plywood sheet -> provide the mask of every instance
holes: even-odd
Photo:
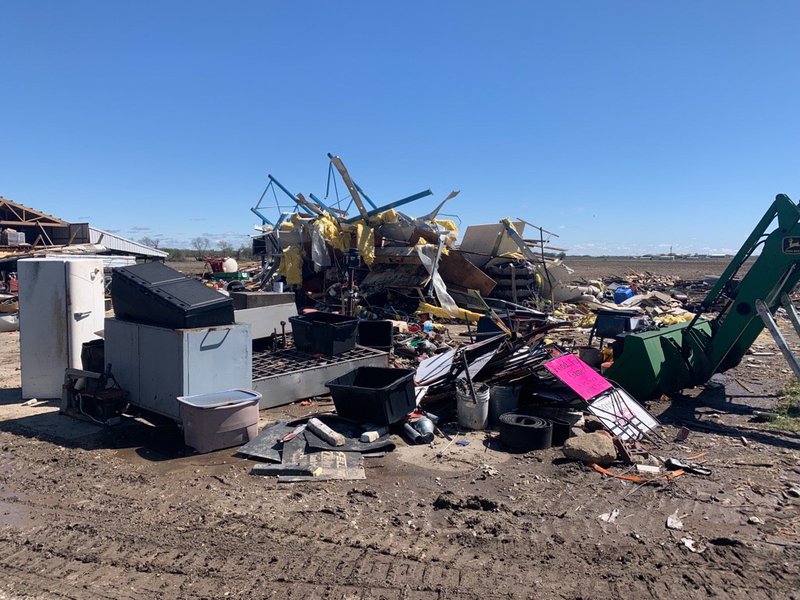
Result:
[[[515,242],[509,237],[501,223],[495,224],[471,225],[466,228],[463,239],[459,248],[475,266],[481,267],[489,261],[491,257],[510,252],[518,252],[519,250]],[[512,222],[516,230],[522,237],[526,225],[522,222]]]

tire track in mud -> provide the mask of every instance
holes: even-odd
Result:
[[[456,564],[425,563],[396,556],[388,556],[358,547],[315,542],[310,536],[294,535],[280,529],[268,531],[266,538],[259,536],[249,548],[239,544],[241,532],[225,533],[206,551],[185,545],[167,552],[163,548],[175,540],[147,539],[120,531],[121,539],[96,541],[113,532],[68,530],[60,527],[42,527],[25,532],[22,542],[5,530],[0,538],[4,552],[0,562],[4,574],[24,572],[36,576],[34,583],[41,580],[43,572],[49,575],[39,589],[47,594],[56,580],[64,582],[71,593],[80,598],[80,589],[93,593],[111,586],[117,590],[115,597],[126,597],[125,590],[131,587],[139,593],[168,594],[180,597],[230,589],[240,594],[263,594],[279,584],[293,587],[300,583],[329,598],[331,586],[371,597],[372,592],[384,594],[410,589],[436,597],[479,598],[469,589],[493,589],[499,597],[526,597],[531,589],[554,590],[554,570],[540,572],[520,563],[494,560],[485,568],[459,568]],[[628,590],[622,597],[635,590],[659,596],[680,589],[684,597],[693,598],[700,592],[719,591],[720,576],[725,577],[729,597],[747,581],[735,572],[743,567],[742,561],[731,561],[730,551],[722,553],[723,565],[708,564],[709,560],[697,559],[701,567],[675,572],[670,584],[627,576],[627,569],[646,574],[650,562],[630,551],[628,557],[613,548],[607,548],[588,562],[579,587],[603,598],[621,584]],[[773,594],[747,592],[746,596],[753,599],[786,597],[777,592]],[[604,568],[622,562],[624,569]],[[534,547],[533,554],[547,549]],[[16,552],[8,552],[9,546],[16,546]],[[260,573],[260,579],[253,579],[253,573]],[[324,560],[333,554],[337,560]],[[282,536],[283,546],[275,543]],[[562,582],[561,589],[570,588]]]
[[[711,592],[753,600],[786,598],[797,585],[796,570],[771,575],[762,570],[764,555],[779,561],[796,561],[800,553],[786,550],[762,553],[760,564],[751,564],[750,550],[712,547],[700,556],[651,540],[645,544],[593,527],[587,518],[557,519],[556,501],[541,494],[539,511],[502,509],[482,514],[482,522],[469,513],[430,510],[437,488],[421,489],[413,500],[394,499],[389,491],[381,490],[382,505],[347,497],[348,484],[334,484],[321,488],[286,488],[242,473],[241,466],[224,469],[218,474],[145,474],[121,460],[91,450],[66,453],[45,442],[32,440],[0,454],[3,466],[0,482],[39,524],[0,527],[0,591],[18,597],[117,598],[168,597],[252,597],[476,599],[490,595],[500,598],[550,597],[577,598],[671,597],[704,598]],[[588,504],[597,491],[586,486],[577,488],[570,501]],[[406,518],[432,528],[424,531],[405,526]]]
[[[375,573],[399,574],[405,565],[390,564],[372,565],[364,555],[359,561],[346,557],[330,563],[309,557],[305,562],[298,561],[299,556],[292,556],[297,568],[270,572],[264,568],[262,557],[254,554],[236,556],[237,570],[224,568],[225,558],[208,559],[200,552],[189,552],[175,564],[173,554],[161,552],[154,547],[145,548],[141,561],[130,560],[130,555],[119,556],[115,551],[100,547],[90,557],[55,544],[45,547],[27,544],[0,558],[1,586],[11,593],[23,590],[35,597],[49,595],[82,598],[203,597],[218,597],[226,592],[234,597],[273,592],[283,597],[353,598],[406,597],[400,592],[418,584],[410,578],[411,569],[401,574],[399,587],[391,576],[374,578]],[[420,598],[439,598],[439,591],[415,590]],[[80,544],[79,540],[68,537],[63,540],[71,549]],[[448,596],[467,599],[478,596],[456,593]],[[9,550],[8,538],[0,538],[4,549]],[[354,576],[357,570],[362,576]]]

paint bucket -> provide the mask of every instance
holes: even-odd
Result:
[[[488,420],[490,393],[489,387],[481,383],[476,383],[473,385],[475,392],[474,398],[465,382],[459,381],[456,387],[457,413],[457,417],[459,425],[465,428],[475,430],[482,430],[486,428]]]
[[[499,417],[503,414],[515,411],[518,407],[518,400],[520,389],[516,386],[504,386],[496,385],[490,387],[489,420],[490,424],[499,424]]]
[[[278,293],[283,293],[284,289],[284,282],[282,281],[273,280],[271,286],[273,292]]]

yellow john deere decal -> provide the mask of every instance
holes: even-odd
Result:
[[[800,254],[800,236],[788,236],[783,238],[783,253],[788,254]]]

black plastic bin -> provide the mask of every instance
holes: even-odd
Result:
[[[389,425],[399,421],[416,408],[413,378],[415,373],[414,369],[403,369],[372,367],[360,367],[326,384],[330,389],[336,411],[339,416],[360,422],[381,425]]]
[[[111,295],[115,316],[120,319],[172,329],[196,328],[229,325],[234,323],[234,312],[232,300],[200,282],[158,262],[152,262],[114,269],[111,284]]]
[[[393,323],[389,320],[364,320],[359,322],[358,327],[358,344],[367,347],[384,350],[390,350],[393,346]]]
[[[358,323],[357,319],[346,316],[323,312],[313,312],[304,315],[290,318],[296,350],[312,354],[338,355],[349,351],[355,348]]]
[[[105,372],[104,347],[105,339],[97,339],[82,343],[81,360],[83,370],[89,371],[101,374]]]

